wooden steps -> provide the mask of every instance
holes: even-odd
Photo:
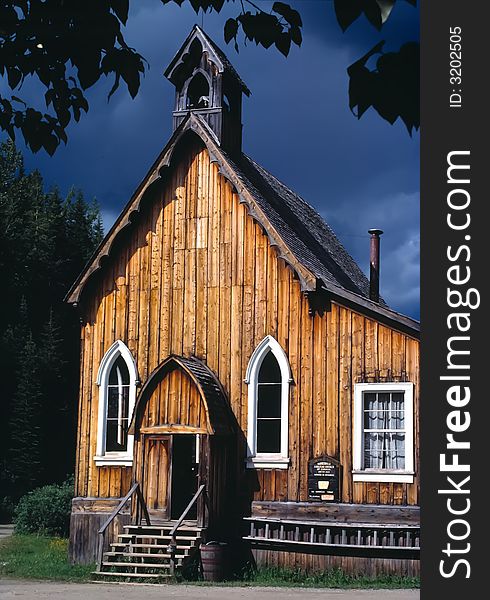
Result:
[[[165,532],[169,533],[173,527],[175,523],[173,522],[162,524],[154,524],[150,526],[146,525],[128,525],[124,526],[125,531],[138,533],[139,532],[151,533],[155,535],[164,535],[164,531]],[[193,534],[202,532],[204,528],[200,527],[187,525],[183,525],[179,527],[179,532],[183,534],[186,533],[191,533]]]
[[[118,547],[121,548],[126,548],[129,544],[133,548],[139,548],[144,549],[155,550],[158,552],[162,550],[166,551],[168,547],[168,544],[161,545],[153,543],[145,543],[147,544],[139,543],[133,543],[129,542],[123,542],[113,543],[110,545],[114,548]],[[189,544],[184,545],[180,544],[177,544],[177,550],[184,550],[190,548]]]
[[[123,534],[118,537],[122,540],[129,539],[127,540],[138,539],[147,539],[151,537],[151,539],[164,540],[171,541],[171,535],[156,535],[145,533],[135,533]],[[196,536],[187,536],[179,535],[179,541],[194,541],[196,538]]]
[[[108,578],[106,577],[123,578],[121,579],[130,578],[135,578],[148,579],[151,583],[151,579],[158,583],[162,578],[168,578],[172,576],[166,573],[164,574],[133,573],[126,572],[104,571],[95,571],[91,573],[96,576],[95,582],[99,583],[101,581],[98,577]]]
[[[170,570],[170,564],[164,563],[148,563],[133,561],[127,561],[121,562],[105,561],[102,563],[102,567],[109,567],[113,568],[116,564],[118,569],[126,569],[124,568],[133,569],[136,571],[142,570],[144,573],[146,570],[155,569],[159,570],[160,569]]]
[[[94,574],[98,582],[105,579],[136,580],[140,578],[148,582],[158,582],[163,578],[172,577],[176,569],[180,569],[185,561],[199,548],[205,529],[189,525],[183,525],[176,534],[176,553],[172,556],[168,549],[171,539],[170,532],[176,523],[169,522],[150,525],[124,525],[124,533],[119,534],[117,540],[110,544],[110,550],[105,552],[99,569]]]
[[[170,558],[171,556],[169,553],[161,552],[154,553],[150,552],[131,552],[131,557],[158,558],[163,558],[161,557]],[[105,556],[127,556],[127,552],[123,551],[111,551],[105,553]],[[188,554],[182,553],[175,554],[175,558],[185,558]]]

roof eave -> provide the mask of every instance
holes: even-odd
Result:
[[[368,317],[371,317],[415,338],[420,339],[420,322],[364,297],[329,282],[328,284],[322,283],[321,288],[325,290],[333,301],[358,311]]]
[[[100,268],[100,261],[102,257],[109,254],[113,241],[120,231],[130,224],[129,215],[134,212],[138,212],[140,202],[149,186],[160,178],[160,171],[163,167],[168,166],[171,158],[169,151],[172,147],[179,139],[189,120],[191,115],[188,114],[173,134],[150,168],[138,187],[129,200],[104,238],[95,250],[82,271],[68,291],[64,299],[66,303],[77,304],[79,300],[84,283],[92,273]],[[139,204],[135,208],[132,207],[137,203]]]
[[[214,133],[200,116],[190,112],[172,135],[165,147],[159,155],[116,221],[94,253],[84,269],[70,289],[65,298],[66,302],[74,304],[78,303],[84,287],[88,280],[101,266],[102,257],[109,255],[113,242],[122,230],[131,223],[131,215],[139,210],[140,203],[149,187],[162,178],[162,169],[170,165],[174,150],[183,135],[188,131],[192,131],[199,136],[209,152],[211,161],[219,163],[219,171],[232,186],[242,202],[246,204],[250,215],[263,227],[271,245],[275,247],[279,256],[293,269],[298,276],[302,292],[310,292],[323,288],[334,301],[353,308],[368,316],[372,316],[378,320],[383,321],[415,337],[419,337],[420,327],[418,322],[346,289],[330,281],[323,281],[301,263],[269,221],[247,188],[247,184],[235,171],[232,164],[222,150]]]
[[[276,247],[279,257],[285,260],[297,274],[303,291],[314,291],[317,287],[317,277],[297,259],[279,234],[269,222],[266,216],[248,191],[245,183],[235,172],[232,165],[222,151],[215,134],[200,116],[190,112],[175,131],[160,154],[110,230],[87,263],[84,269],[71,287],[64,299],[67,303],[78,304],[83,288],[92,274],[100,268],[103,257],[108,256],[114,241],[122,229],[131,224],[131,213],[139,212],[140,203],[149,187],[161,178],[161,170],[170,165],[174,149],[183,134],[190,130],[197,134],[205,145],[210,155],[212,162],[219,162],[219,171],[228,181],[240,197],[240,201],[246,204],[251,215],[264,229],[272,246]]]

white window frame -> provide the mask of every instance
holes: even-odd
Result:
[[[255,469],[262,468],[287,469],[290,463],[288,451],[289,392],[289,388],[292,378],[289,362],[285,353],[281,346],[270,334],[264,338],[255,349],[248,364],[244,381],[248,386],[248,419],[247,442],[247,454],[246,467]],[[257,437],[257,413],[258,391],[258,375],[264,358],[270,350],[278,362],[281,374],[281,449],[279,453],[257,453],[256,449]]]
[[[414,477],[414,425],[413,421],[414,407],[414,385],[410,382],[389,382],[385,383],[362,383],[354,384],[354,419],[353,456],[353,482],[380,482],[413,483]],[[391,469],[363,469],[364,443],[364,425],[363,412],[364,408],[363,397],[364,392],[383,392],[404,393],[405,468],[401,470]]]
[[[117,340],[108,350],[102,359],[99,368],[96,382],[99,387],[98,422],[97,429],[97,439],[96,454],[94,458],[96,466],[132,466],[133,460],[134,435],[128,434],[127,445],[127,450],[124,452],[105,452],[106,439],[107,417],[108,391],[109,376],[115,361],[121,356],[125,362],[129,373],[129,392],[128,423],[130,423],[132,418],[136,399],[136,388],[139,382],[138,379],[136,363],[129,349],[121,340]]]

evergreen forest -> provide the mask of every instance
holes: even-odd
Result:
[[[95,200],[87,201],[81,191],[73,189],[64,197],[56,187],[46,191],[42,176],[38,171],[26,172],[21,154],[12,142],[0,143],[0,381],[0,421],[2,428],[0,439],[0,518],[7,518],[19,497],[37,486],[62,481],[74,471],[79,367],[79,318],[75,309],[63,301],[66,293],[103,237],[103,227],[99,208]]]

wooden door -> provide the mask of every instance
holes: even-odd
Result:
[[[143,493],[149,511],[155,517],[165,519],[169,519],[169,512],[171,448],[171,436],[160,436],[152,435],[144,437],[143,468]]]

